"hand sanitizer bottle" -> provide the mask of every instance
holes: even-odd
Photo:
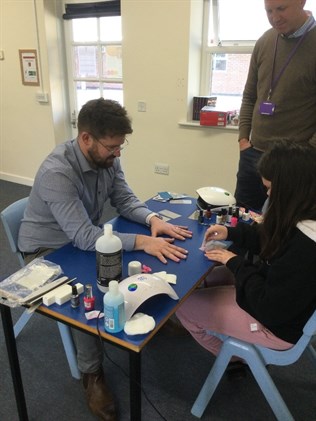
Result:
[[[103,293],[107,292],[110,280],[121,280],[122,274],[122,242],[117,236],[113,235],[112,228],[112,224],[105,224],[104,227],[104,235],[103,235],[97,239],[95,247],[96,251],[97,275],[97,286]]]
[[[123,294],[119,291],[118,286],[118,282],[114,280],[109,282],[109,290],[104,296],[103,300],[104,304],[104,327],[107,332],[112,333],[116,333],[122,331],[126,320],[125,313],[124,298]]]

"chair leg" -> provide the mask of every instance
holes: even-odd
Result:
[[[255,358],[247,359],[247,362],[261,390],[269,404],[276,417],[278,421],[295,421],[274,383],[270,375],[267,370],[265,365],[258,356]]]
[[[30,318],[32,315],[32,313],[28,313],[26,309],[15,324],[14,327],[14,335],[16,339],[20,333],[28,322]]]
[[[315,349],[311,343],[310,343],[307,348],[308,354],[311,360],[316,364],[316,353]]]
[[[224,344],[220,353],[217,357],[208,376],[205,381],[191,409],[191,413],[195,416],[199,418],[202,416],[222,377],[229,362],[231,358],[231,353],[223,352]]]
[[[70,327],[60,322],[57,322],[61,337],[66,355],[69,366],[71,373],[74,378],[79,380],[81,378],[81,374],[78,368],[76,355],[76,351],[73,340]]]

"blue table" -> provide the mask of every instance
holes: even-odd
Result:
[[[141,421],[141,352],[144,347],[182,303],[200,283],[208,272],[212,270],[214,264],[205,258],[203,252],[199,250],[207,227],[189,218],[197,208],[195,198],[191,204],[178,204],[163,203],[151,200],[147,202],[149,208],[157,212],[166,210],[182,215],[170,221],[175,224],[188,226],[193,233],[193,238],[185,241],[178,241],[174,243],[185,248],[189,251],[187,259],[177,263],[169,261],[165,266],[156,258],[139,251],[123,252],[123,278],[127,277],[127,268],[129,261],[138,260],[152,268],[153,272],[165,271],[177,275],[177,284],[172,286],[180,298],[177,302],[165,294],[158,295],[148,300],[137,310],[154,317],[156,326],[154,330],[145,335],[128,336],[123,332],[112,334],[105,332],[100,321],[98,332],[96,320],[86,321],[83,305],[76,309],[72,309],[69,302],[60,306],[55,304],[48,307],[44,305],[40,306],[37,311],[46,316],[50,317],[71,327],[79,329],[93,335],[101,335],[103,339],[123,348],[129,352],[130,376],[130,407],[131,421]],[[96,310],[103,310],[103,295],[96,287],[96,259],[95,252],[82,251],[69,244],[47,256],[46,259],[59,264],[65,275],[71,278],[76,277],[78,282],[85,284],[89,283],[93,285],[93,291],[96,298]],[[1,305],[2,317],[6,334],[7,349],[14,356],[10,363],[20,418],[27,421],[27,414],[22,383],[13,330],[10,308]],[[127,233],[151,234],[149,228],[120,217],[111,221],[114,230]]]
[[[127,277],[127,266],[130,261],[138,260],[150,267],[153,272],[165,271],[177,275],[177,284],[172,286],[178,295],[181,301],[189,295],[203,277],[213,267],[212,263],[205,258],[203,252],[199,250],[207,227],[199,224],[196,220],[187,219],[196,209],[195,201],[188,205],[160,203],[152,200],[148,202],[149,208],[158,212],[167,209],[183,216],[171,221],[175,224],[188,226],[194,233],[193,238],[185,241],[176,241],[176,244],[189,250],[188,258],[177,263],[170,261],[165,265],[156,258],[146,254],[142,251],[123,252],[123,278]],[[60,265],[65,275],[70,278],[77,277],[76,281],[85,284],[91,283],[96,297],[96,310],[103,310],[103,295],[96,286],[96,259],[95,252],[86,252],[68,244],[45,258]],[[130,349],[139,352],[148,341],[177,308],[180,304],[166,295],[161,295],[156,299],[151,299],[142,305],[141,310],[147,314],[153,316],[156,322],[156,329],[147,335],[128,336],[123,332],[112,334],[102,331],[103,337]],[[96,322],[92,321],[87,322],[83,306],[77,309],[72,309],[68,302],[61,306],[55,304],[49,307],[43,306],[38,310],[49,315],[54,315],[70,324],[89,330],[95,334]],[[122,232],[150,234],[149,228],[120,217],[112,221],[113,229]]]

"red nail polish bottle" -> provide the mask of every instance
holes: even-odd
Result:
[[[91,284],[87,284],[85,287],[84,304],[85,311],[90,311],[94,309],[95,303],[95,298],[93,295],[92,289],[92,285]]]

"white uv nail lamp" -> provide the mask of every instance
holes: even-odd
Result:
[[[119,282],[119,291],[124,295],[126,320],[129,320],[140,305],[153,296],[160,294],[168,294],[173,300],[178,300],[179,298],[173,288],[163,279],[153,274],[142,273],[133,275]]]
[[[202,209],[206,209],[209,207],[212,209],[220,207],[225,207],[235,205],[236,201],[235,197],[228,191],[222,188],[218,187],[202,187],[196,191],[199,196],[197,200],[197,205]]]

